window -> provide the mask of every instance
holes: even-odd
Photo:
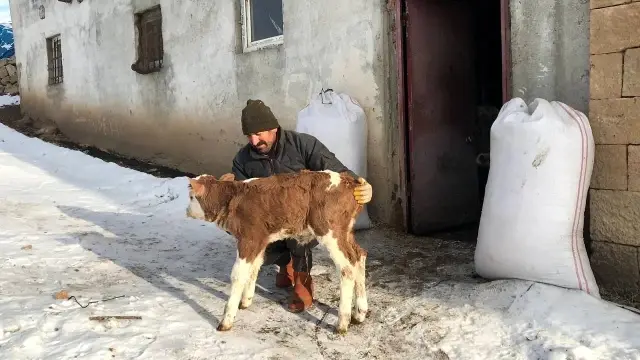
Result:
[[[163,65],[163,49],[162,26],[162,16],[160,6],[156,6],[135,15],[135,23],[138,37],[137,52],[137,59],[135,63],[131,65],[131,69],[141,74],[147,74],[160,71]]]
[[[283,13],[282,0],[239,0],[242,2],[243,26],[242,32],[243,44],[243,51],[248,52],[267,47],[278,45],[283,43]]]
[[[63,71],[62,54],[61,39],[59,34],[46,39],[47,50],[48,68],[48,84],[51,85],[58,84],[63,82]]]

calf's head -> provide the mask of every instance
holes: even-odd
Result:
[[[186,215],[191,218],[201,220],[206,220],[205,212],[203,208],[205,198],[212,183],[216,182],[215,176],[205,174],[194,178],[189,178],[189,203],[186,210]]]

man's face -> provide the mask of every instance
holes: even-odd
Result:
[[[271,149],[276,140],[277,129],[273,129],[251,134],[247,136],[249,142],[256,151],[262,154],[268,153]]]

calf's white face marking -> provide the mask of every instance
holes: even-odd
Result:
[[[244,183],[248,183],[254,180],[256,180],[259,178],[251,178],[249,179],[243,180]]]
[[[189,193],[190,201],[187,208],[187,216],[194,219],[201,220],[205,220],[205,215],[203,210],[199,202],[195,196],[192,190],[190,190]]]

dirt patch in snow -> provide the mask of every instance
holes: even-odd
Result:
[[[27,116],[21,115],[20,105],[11,105],[0,108],[0,123],[5,125],[27,136],[36,138],[68,149],[81,151],[86,154],[108,162],[112,162],[120,166],[146,173],[162,178],[170,178],[184,176],[194,176],[194,174],[188,173],[175,169],[125,156],[89,145],[85,144],[79,144],[72,141],[61,132],[53,122],[37,120],[34,120]]]

